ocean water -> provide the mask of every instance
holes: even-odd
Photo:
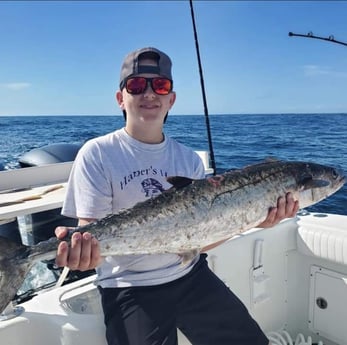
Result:
[[[250,115],[210,115],[209,118],[217,173],[233,168],[238,168],[261,161],[269,157],[285,160],[303,160],[340,167],[347,173],[347,114],[254,114]],[[125,122],[121,116],[1,116],[0,120],[0,169],[14,169],[19,168],[18,160],[26,151],[54,143],[76,143],[80,144],[91,138],[110,132],[123,126]],[[169,115],[164,132],[196,150],[209,150],[205,120],[205,116],[187,115]],[[328,213],[347,214],[347,187],[345,186],[332,196],[313,206],[308,210],[317,212]]]

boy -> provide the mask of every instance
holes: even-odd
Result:
[[[101,259],[98,243],[89,233],[74,233],[70,248],[65,241],[59,245],[56,262],[60,266],[67,266],[71,269],[86,270],[96,268],[98,285],[101,293],[106,327],[106,337],[109,345],[143,345],[156,344],[177,345],[177,327],[181,330],[193,344],[227,345],[234,344],[268,344],[268,340],[240,301],[208,267],[205,254],[198,255],[183,265],[181,256],[174,254],[118,256],[111,256]],[[204,167],[198,155],[191,149],[164,135],[163,128],[168,113],[177,98],[173,88],[170,57],[156,48],[142,48],[131,53],[125,58],[120,75],[120,89],[115,95],[126,121],[124,128],[90,141],[83,146],[76,159],[71,174],[63,210],[63,215],[79,218],[79,225],[83,225],[124,208],[129,208],[138,202],[154,196],[171,186],[166,180],[166,176],[183,176],[195,179],[204,178]],[[299,204],[294,201],[291,195],[279,198],[277,207],[270,210],[267,219],[260,226],[273,226],[283,218],[295,216]],[[56,229],[57,236],[63,239],[68,229],[61,227]],[[220,243],[209,246],[206,251]]]

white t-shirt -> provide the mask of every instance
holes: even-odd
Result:
[[[102,218],[109,214],[117,213],[121,209],[130,208],[138,202],[154,197],[171,186],[165,179],[169,176],[182,176],[197,179],[204,178],[204,167],[200,158],[194,151],[167,136],[161,144],[148,144],[140,142],[129,136],[124,128],[103,136],[88,141],[80,150],[76,158],[70,175],[65,202],[62,211],[65,216],[80,218]],[[189,265],[183,265],[180,256],[175,254],[163,254],[159,255],[144,255],[110,256],[106,257],[103,263],[97,268],[98,284],[104,287],[118,287],[156,285],[172,281],[188,273],[197,261],[197,256]]]

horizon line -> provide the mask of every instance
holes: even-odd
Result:
[[[208,116],[230,116],[251,115],[309,115],[347,115],[347,112],[273,112],[269,113],[265,112],[258,113],[220,113],[208,114]],[[57,117],[67,117],[76,116],[93,117],[97,116],[104,117],[123,117],[123,114],[58,114],[60,115],[54,114],[15,114],[17,115],[0,114],[0,117],[50,117],[48,116]],[[169,114],[169,116],[207,116],[204,114]]]

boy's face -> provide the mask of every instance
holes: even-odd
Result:
[[[171,108],[175,102],[176,96],[175,92],[171,92],[167,95],[157,95],[148,84],[146,89],[143,93],[136,95],[129,94],[124,87],[123,90],[116,92],[116,99],[121,109],[126,111],[127,115],[127,121],[131,121],[154,122],[162,124],[167,113]],[[139,65],[145,65],[156,66],[157,64],[156,60],[146,59],[139,60]],[[154,74],[149,74],[140,74],[137,76],[142,76],[148,78],[157,77],[160,75]]]

